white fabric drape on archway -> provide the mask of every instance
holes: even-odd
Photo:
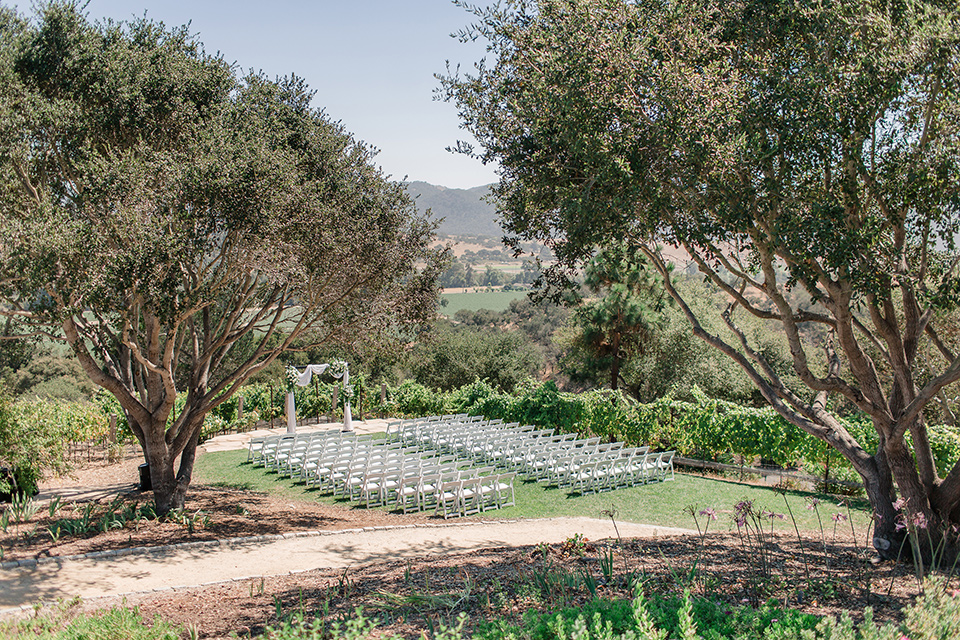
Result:
[[[322,375],[332,366],[328,363],[323,364],[308,364],[303,372],[299,374],[295,384],[301,387],[307,386],[314,375]],[[295,400],[293,390],[287,393],[286,401],[287,423],[287,433],[295,433],[296,425]],[[344,397],[344,412],[343,431],[353,431],[352,420],[349,398]],[[345,387],[349,384],[349,369],[345,362],[342,373],[331,373],[336,379],[342,379]]]

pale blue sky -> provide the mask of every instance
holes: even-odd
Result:
[[[469,70],[484,54],[482,43],[461,44],[449,34],[470,23],[472,16],[447,0],[319,0],[314,2],[290,0],[220,2],[205,0],[91,0],[86,8],[91,18],[125,20],[144,13],[170,26],[188,23],[209,52],[219,51],[242,70],[262,70],[271,76],[295,73],[304,78],[317,93],[314,102],[358,138],[381,149],[376,162],[395,179],[421,180],[449,187],[468,188],[496,181],[494,170],[476,161],[444,151],[459,139],[473,140],[459,125],[454,105],[433,100],[433,90],[439,85],[432,74],[445,72],[445,60]],[[29,1],[4,2],[29,12]]]

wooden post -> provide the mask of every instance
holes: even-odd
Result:
[[[824,485],[823,492],[829,492],[829,485],[830,451],[829,446],[826,450],[826,459],[824,481]]]
[[[241,394],[238,397],[238,406],[237,419],[242,421],[244,410],[244,398]]]
[[[385,405],[386,401],[386,384],[382,382],[380,390],[380,399],[381,405]]]
[[[363,389],[362,385],[357,385],[358,390],[357,394],[358,402],[358,414],[361,421],[363,420]]]
[[[118,446],[117,423],[118,418],[116,414],[111,414],[109,420],[108,462],[113,462],[117,460],[119,452]]]
[[[338,387],[333,385],[332,394],[332,404],[331,413],[335,412],[337,408],[338,402]]]
[[[320,424],[321,409],[319,400],[318,377],[317,375],[313,375],[313,381],[314,385],[315,397],[317,411],[316,418],[317,424]]]
[[[270,404],[271,424],[271,428],[275,427],[274,426],[274,391],[271,385],[270,392]]]

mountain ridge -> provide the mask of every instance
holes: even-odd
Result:
[[[434,219],[442,219],[437,232],[443,235],[468,235],[498,237],[503,236],[503,231],[497,220],[495,207],[481,199],[488,194],[492,185],[488,184],[468,189],[449,188],[420,181],[413,181],[404,183],[408,193],[416,202],[419,209],[431,209]]]

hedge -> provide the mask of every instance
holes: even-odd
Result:
[[[709,398],[694,389],[695,402],[684,402],[665,397],[648,404],[637,403],[616,392],[598,390],[577,394],[560,392],[553,382],[521,384],[510,394],[500,392],[485,381],[480,380],[450,392],[433,391],[410,380],[391,390],[387,404],[374,409],[395,416],[417,416],[463,412],[587,435],[596,435],[612,441],[622,441],[632,446],[648,445],[661,450],[676,450],[679,455],[709,460],[727,461],[735,455],[748,462],[761,461],[786,467],[796,467],[818,477],[828,464],[831,478],[860,480],[847,461],[820,441],[783,419],[771,408],[744,407],[730,402]],[[933,425],[928,430],[938,469],[944,476],[960,457],[960,434],[950,426]],[[869,451],[877,449],[877,437],[870,420],[862,415],[843,419],[851,435]]]

